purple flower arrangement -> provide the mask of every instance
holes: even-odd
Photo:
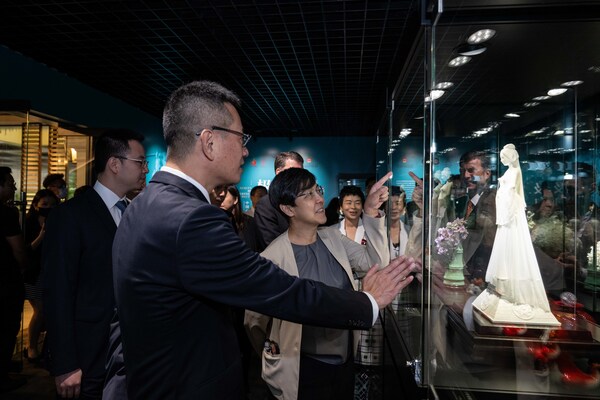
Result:
[[[465,226],[465,221],[463,218],[459,218],[447,223],[446,227],[439,228],[437,232],[438,234],[435,240],[435,244],[437,249],[437,254],[451,260],[456,249],[467,236],[468,232]]]

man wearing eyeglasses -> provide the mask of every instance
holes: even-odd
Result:
[[[98,139],[94,146],[96,181],[93,188],[55,208],[47,220],[42,258],[44,275],[44,296],[50,357],[50,369],[54,376],[58,395],[65,398],[100,399],[102,395],[109,340],[109,327],[115,306],[112,273],[112,245],[114,236],[128,202],[125,194],[139,188],[148,170],[141,135],[127,130],[110,131]]]
[[[210,204],[209,193],[215,186],[239,182],[248,150],[239,113],[240,100],[234,93],[213,82],[199,81],[184,85],[170,95],[163,113],[164,136],[168,147],[167,162],[128,209],[117,231],[113,249],[115,292],[121,326],[129,399],[244,399],[241,356],[229,308],[234,306],[301,323],[347,329],[366,329],[373,325],[379,308],[391,302],[414,265],[411,260],[397,260],[384,270],[372,269],[364,280],[367,294],[328,287],[323,284],[294,278],[248,248],[234,231],[225,213]]]

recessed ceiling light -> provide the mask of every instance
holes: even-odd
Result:
[[[539,102],[527,102],[523,104],[525,108],[526,107],[534,107],[540,104]]]
[[[465,56],[460,56],[450,60],[451,61],[447,64],[451,67],[458,67],[463,65],[467,63],[471,60],[471,57]]]
[[[425,101],[428,102],[436,100],[444,95],[445,92],[442,90],[433,90],[429,93],[431,94],[425,98]]]
[[[569,81],[561,83],[561,86],[570,87],[579,85],[583,83],[583,81],[581,80],[572,80],[574,81]]]
[[[465,56],[475,56],[481,54],[487,50],[487,47],[481,44],[473,44],[465,43],[467,44],[462,44],[458,46],[454,49],[458,54]]]
[[[496,31],[491,29],[483,29],[478,31],[477,31],[470,35],[467,41],[470,44],[475,44],[482,43],[492,38],[496,33]]]
[[[557,96],[562,94],[566,92],[568,90],[564,88],[555,88],[550,90],[546,93],[550,96]]]
[[[508,113],[504,115],[504,117],[509,118],[519,118],[520,116],[519,114],[515,113]]]
[[[533,98],[532,100],[539,101],[546,100],[551,98],[551,96],[544,95],[542,96],[538,96]]]
[[[435,86],[436,89],[440,89],[442,90],[450,88],[454,86],[454,83],[447,81],[445,82],[440,82],[437,84]]]

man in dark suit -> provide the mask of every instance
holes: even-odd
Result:
[[[460,161],[460,172],[467,195],[455,201],[456,207],[455,211],[456,217],[466,219],[466,227],[469,234],[462,244],[463,248],[463,259],[468,274],[467,278],[480,287],[485,284],[485,276],[496,233],[496,207],[495,203],[496,189],[490,186],[492,176],[489,159],[486,153],[481,151],[471,151],[462,155]]]
[[[257,246],[256,251],[261,252],[276,238],[288,229],[289,224],[283,216],[270,202],[268,196],[263,196],[257,203],[254,215],[256,227],[256,240]],[[291,168],[303,168],[304,159],[300,154],[294,151],[280,152],[275,158],[274,164],[275,176],[282,171]]]
[[[468,231],[468,236],[462,241],[463,253],[463,261],[466,268],[467,279],[482,288],[485,284],[485,276],[496,233],[496,207],[495,203],[496,189],[491,186],[492,176],[489,158],[485,152],[479,151],[469,151],[460,157],[460,182],[456,179],[451,180],[452,201],[443,207],[446,216],[443,221],[451,221],[457,218],[464,218],[466,222],[465,226]],[[421,212],[423,205],[423,181],[410,171],[410,176],[415,182],[415,187],[412,194],[413,200],[418,207],[414,217],[414,224],[411,230],[406,252],[414,257],[421,257],[422,241],[422,219]],[[432,202],[438,206],[441,200],[438,198],[440,191],[434,191]]]
[[[113,252],[115,294],[121,327],[129,399],[244,399],[241,357],[231,314],[231,306],[246,308],[267,315],[300,323],[350,329],[368,328],[374,323],[378,308],[387,305],[401,289],[413,280],[408,274],[415,268],[412,259],[399,258],[384,269],[371,269],[365,278],[365,293],[330,288],[320,283],[294,278],[246,247],[223,212],[209,203],[209,192],[216,186],[239,181],[248,151],[245,146],[251,136],[244,133],[239,113],[240,101],[235,94],[213,82],[199,81],[182,86],[170,96],[163,114],[164,135],[168,148],[167,164],[153,178],[147,187],[128,208],[115,237]],[[382,187],[382,197],[388,188]]]
[[[125,197],[127,192],[138,188],[148,170],[142,143],[143,137],[135,132],[118,130],[108,133],[99,138],[95,145],[95,166],[98,178],[93,188],[55,208],[47,220],[43,252],[44,290],[51,372],[55,375],[55,384],[59,396],[68,398],[101,399],[108,348],[109,326],[115,305],[112,277],[112,242],[126,203]]]

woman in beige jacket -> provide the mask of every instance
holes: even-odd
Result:
[[[367,237],[367,246],[363,246],[341,235],[337,227],[317,228],[326,221],[322,188],[317,185],[314,175],[307,170],[294,168],[282,172],[275,177],[269,189],[270,202],[285,215],[289,222],[289,229],[271,243],[261,255],[276,263],[289,274],[319,281],[335,287],[356,289],[351,269],[365,271],[375,264],[386,266],[389,261],[385,218],[381,218],[379,208],[388,198],[388,189],[384,185],[390,174],[381,179],[372,189],[364,204],[364,226]],[[358,344],[358,331],[348,331],[306,326],[246,311],[245,325],[254,348],[262,354],[262,376],[277,399],[353,399],[353,356]]]

